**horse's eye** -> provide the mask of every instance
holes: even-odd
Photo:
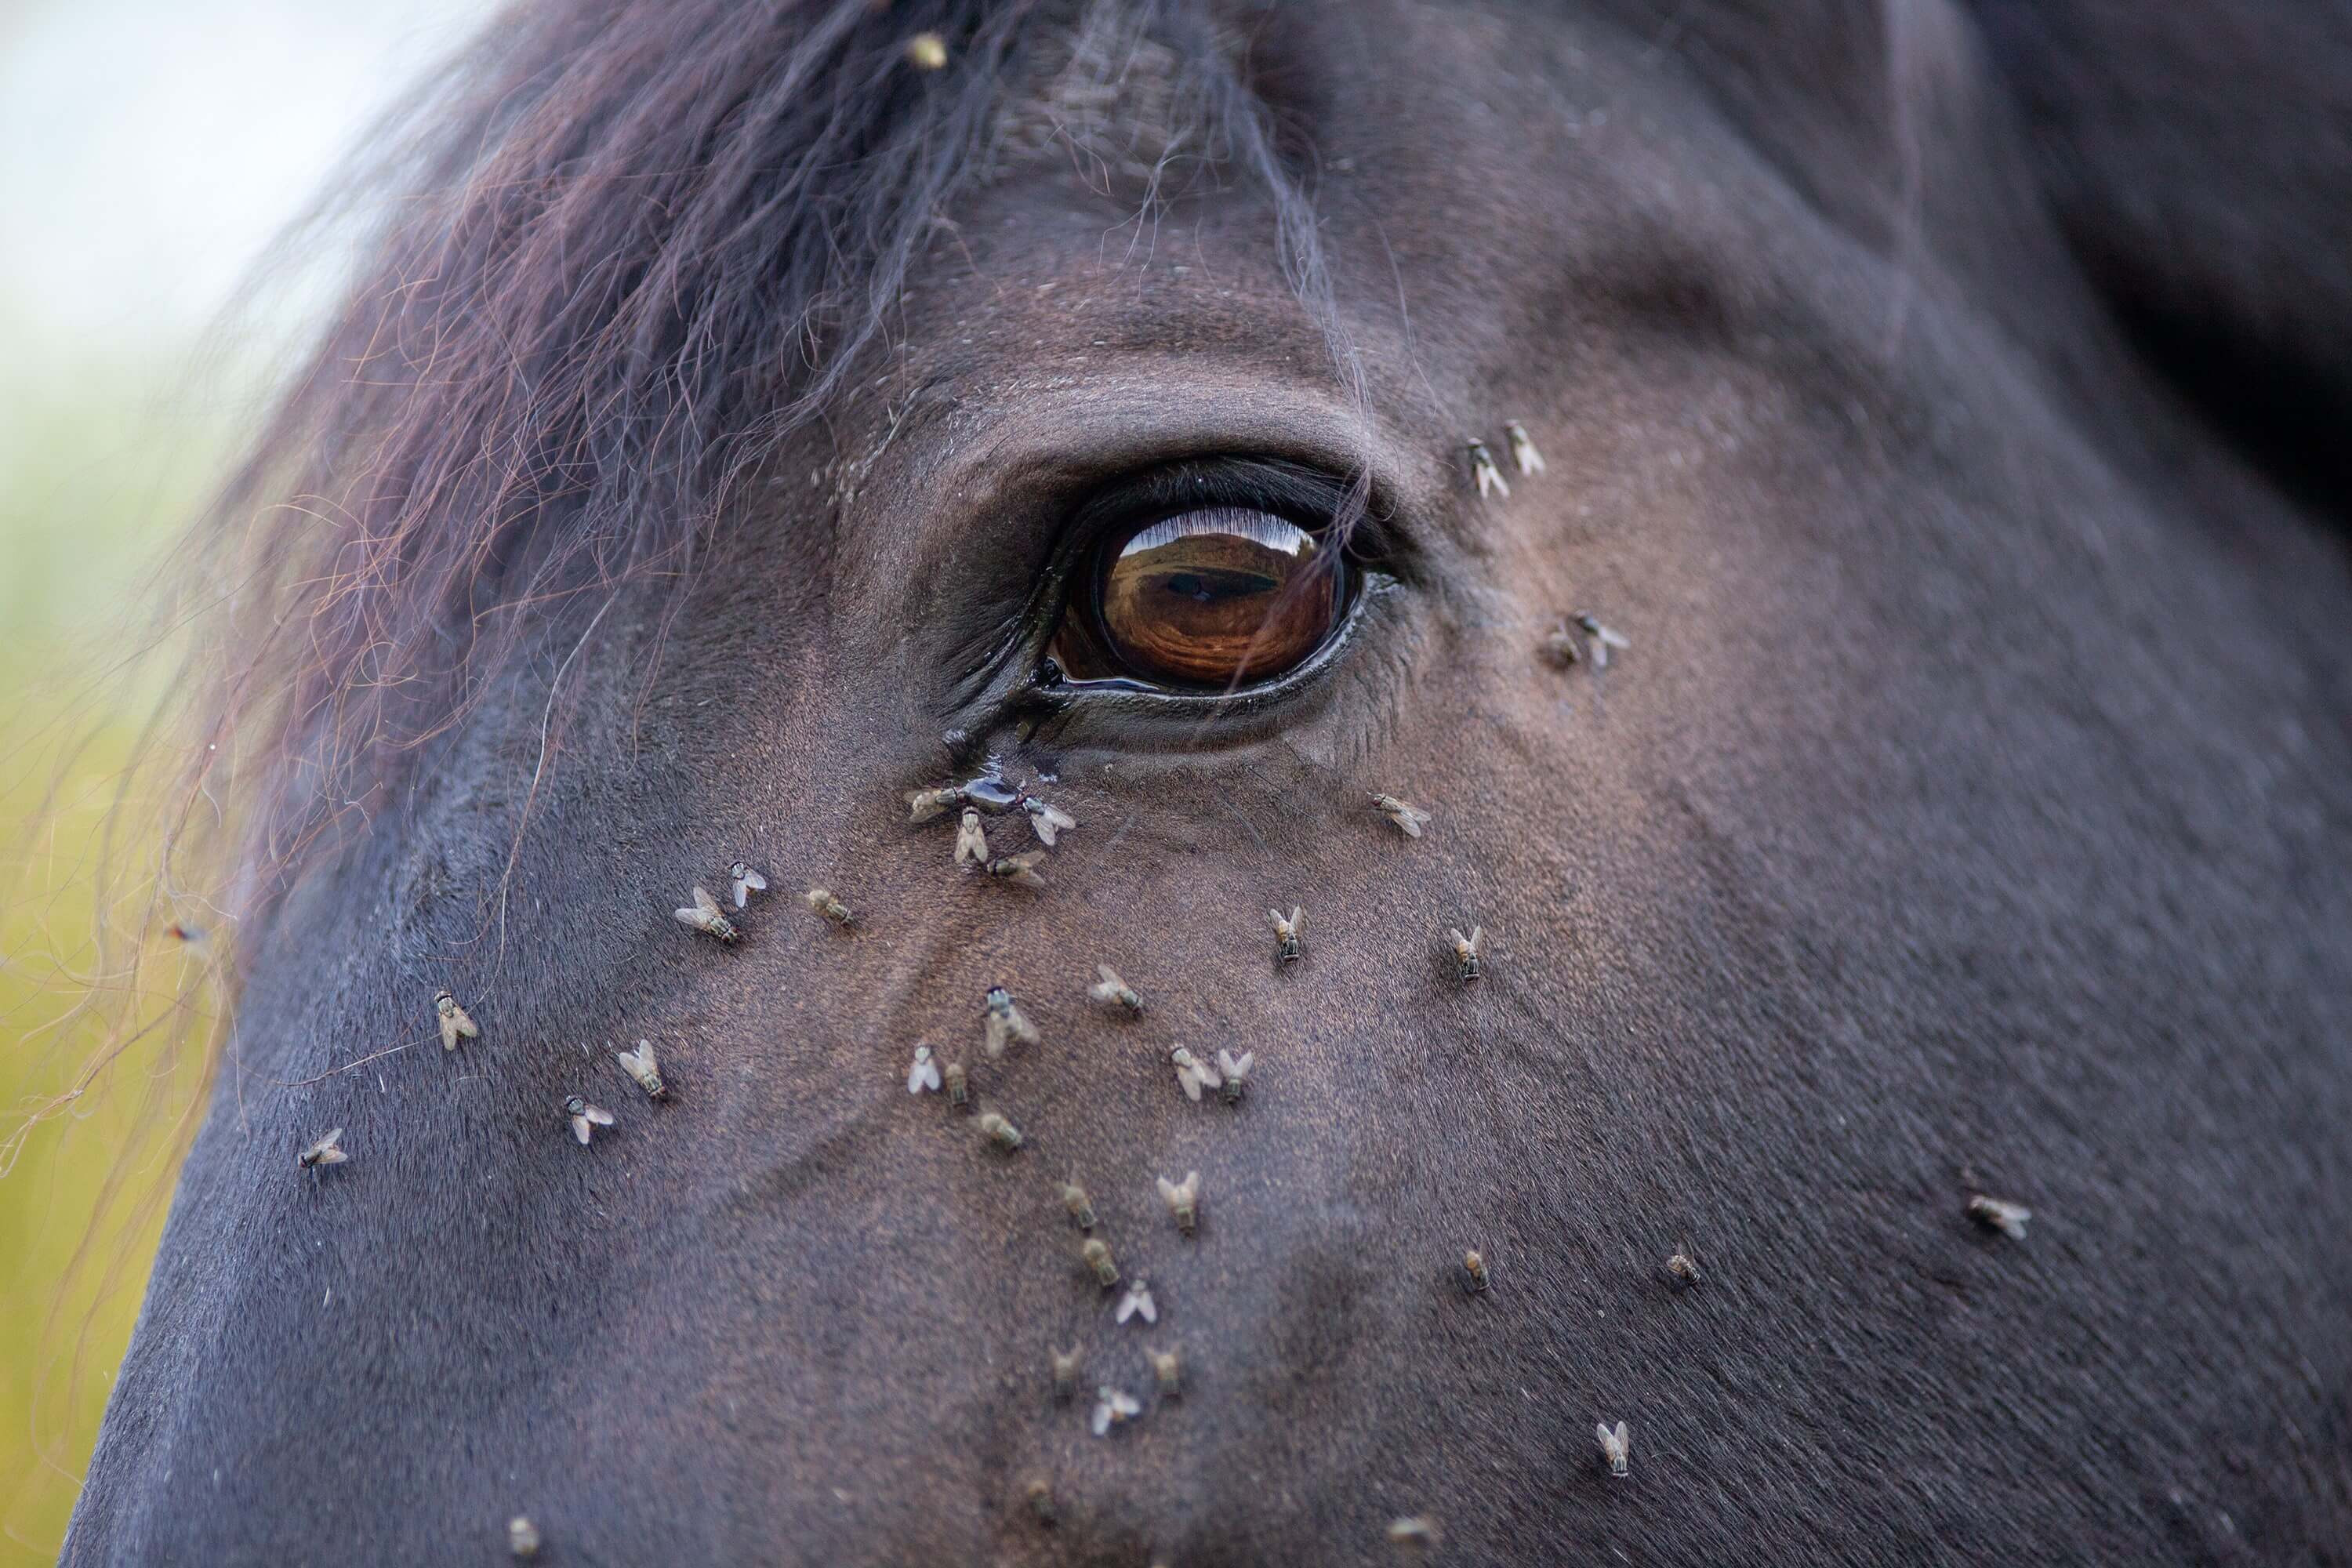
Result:
[[[1183,512],[1107,536],[1076,574],[1076,599],[1051,651],[1072,679],[1120,679],[1167,688],[1226,689],[1272,679],[1293,668],[1322,647],[1340,623],[1348,597],[1347,566],[1340,552],[1282,517],[1249,508],[1221,506]]]

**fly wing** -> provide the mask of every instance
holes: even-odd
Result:
[[[616,1124],[613,1113],[599,1107],[592,1105],[585,1110],[584,1119],[597,1126],[609,1127]]]
[[[969,863],[984,865],[989,857],[984,833],[976,814],[967,813],[965,819],[959,824],[953,863],[960,867]]]
[[[1289,920],[1292,934],[1296,936],[1303,934],[1303,908],[1295,906],[1291,912]]]
[[[696,910],[706,920],[720,917],[722,912],[717,901],[708,890],[698,885],[691,889]]]
[[[460,1029],[457,1016],[453,1012],[440,1016],[438,1021],[441,1041],[446,1051],[455,1050],[460,1035]]]
[[[1189,1100],[1198,1102],[1202,1095],[1202,1083],[1194,1068],[1189,1064],[1178,1068],[1179,1084]]]
[[[707,918],[699,909],[682,907],[674,910],[674,918],[679,922],[696,930],[708,930]]]
[[[751,884],[748,877],[739,877],[732,881],[732,899],[735,906],[740,911],[747,907],[751,888]]]
[[[585,1114],[570,1117],[570,1123],[573,1133],[578,1142],[583,1145],[590,1143],[593,1129],[589,1119]]]

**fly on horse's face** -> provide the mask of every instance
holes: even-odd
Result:
[[[1452,1561],[1761,1562],[2288,1561],[2352,1541],[2352,1169],[2347,1166],[2352,764],[2342,547],[2230,449],[2116,329],[2021,115],[2009,9],[1826,4],[1759,23],[1732,6],[1350,5],[1235,8],[1217,22],[1300,186],[1269,188],[1235,133],[1187,135],[1185,64],[1144,18],[1091,90],[1043,12],[1007,68],[986,170],[927,229],[866,361],[737,483],[679,600],[674,574],[550,612],[547,637],[255,926],[233,1058],[187,1173],[68,1552],[75,1562],[490,1561],[520,1512],[562,1562],[1345,1563],[1385,1555],[1391,1522],[1431,1518]],[[479,1037],[332,1070],[432,1026],[446,984]],[[336,1124],[350,1160],[314,1186],[284,1151]],[[1001,984],[1038,1037],[990,1055],[984,995]],[[699,883],[740,935],[726,944],[671,918]],[[1040,849],[1030,802],[1076,819],[1018,878],[983,871]],[[1971,1222],[1980,1194],[2032,1209],[2022,1238]],[[660,1104],[614,1058],[636,1039],[658,1047]],[[576,1095],[614,1114],[583,1147],[560,1109]],[[1107,963],[1140,1010],[1089,999]],[[841,27],[914,30],[856,3]],[[919,1045],[970,1100],[928,1090]],[[776,890],[728,896],[739,858]],[[1267,923],[1300,910],[1296,963]]]

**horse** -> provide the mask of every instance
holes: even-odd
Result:
[[[213,845],[235,1014],[63,1554],[66,1562],[1311,1563],[2351,1562],[2352,639],[2336,433],[2352,385],[2341,15],[2155,10],[2103,0],[1587,0],[1576,5],[1211,0],[531,0],[387,121],[345,207],[369,258],[191,552],[228,581],[185,693],[185,845]]]

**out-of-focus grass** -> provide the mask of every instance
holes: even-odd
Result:
[[[168,399],[183,363],[166,359],[153,366],[76,364],[0,367],[0,1565],[54,1562],[142,1290],[202,1063],[167,1049],[173,1030],[135,1041],[83,1096],[11,1142],[30,1113],[72,1086],[113,1027],[161,1004],[125,1002],[123,965],[143,907],[152,798],[120,795],[137,733],[160,696],[172,649],[132,659],[155,634],[139,610],[148,570],[177,523],[198,505],[222,450],[217,423]],[[196,965],[151,942],[139,990],[158,999],[194,981]],[[104,856],[126,868],[100,909],[101,840],[110,827],[120,842]],[[129,927],[100,942],[100,916]]]

